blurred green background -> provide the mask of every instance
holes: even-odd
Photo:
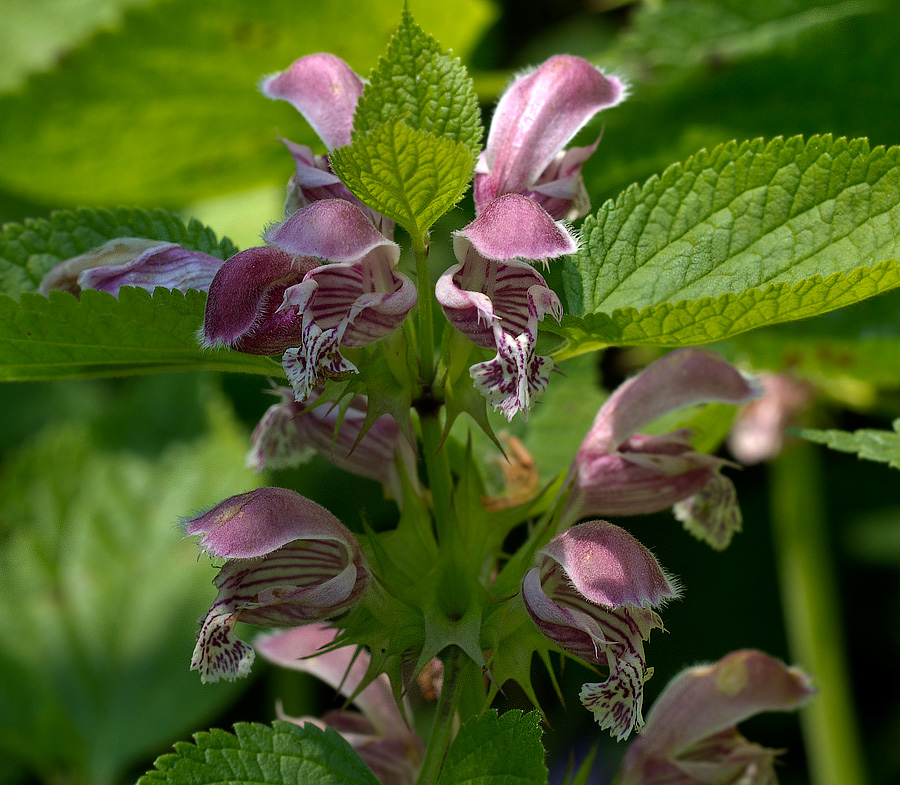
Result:
[[[132,781],[175,741],[201,729],[244,721],[271,721],[279,696],[290,714],[316,713],[334,697],[307,678],[257,666],[249,683],[204,685],[187,670],[197,621],[213,597],[213,570],[174,526],[178,519],[265,481],[312,494],[354,530],[365,519],[389,527],[396,512],[375,483],[350,478],[317,459],[299,472],[257,477],[242,468],[249,432],[271,400],[259,378],[207,374],[3,385],[0,396],[0,782],[102,785]],[[278,219],[291,161],[276,134],[321,148],[302,119],[287,103],[266,101],[255,88],[259,78],[312,51],[333,51],[366,75],[399,21],[399,0],[336,0],[314,4],[269,0],[0,0],[0,223],[45,216],[55,209],[82,206],[163,206],[200,219],[241,247],[255,244],[265,223]],[[461,0],[440,4],[411,0],[416,20],[471,67],[487,113],[511,74],[556,52],[580,54],[629,79],[631,98],[584,129],[585,140],[605,128],[600,149],[584,169],[594,206],[705,146],[763,136],[824,133],[868,137],[874,145],[900,143],[900,10],[895,3],[869,1],[741,0],[564,0],[560,2]],[[745,469],[736,479],[746,526],[724,555],[692,540],[668,514],[629,520],[627,525],[685,585],[685,597],[665,610],[666,634],[654,634],[646,650],[657,673],[648,685],[648,704],[677,670],[741,647],[761,648],[790,662],[775,546],[782,521],[772,482],[790,471],[791,452],[804,455],[806,499],[833,568],[821,579],[848,654],[855,714],[849,719],[862,741],[870,783],[894,785],[900,776],[900,492],[896,470],[823,449],[791,445],[782,463]],[[819,427],[883,427],[900,414],[900,298],[893,295],[797,325],[763,330],[716,348],[751,367],[792,370],[815,384],[817,397],[802,423]],[[546,479],[567,467],[604,394],[648,356],[621,351],[569,361],[528,426],[514,429],[534,453]],[[551,782],[559,782],[570,757],[600,745],[593,781],[608,783],[625,748],[600,734],[576,698],[589,673],[570,660],[562,673],[565,709],[542,679]],[[787,750],[778,772],[782,783],[807,783],[811,777],[796,716],[767,715],[745,723],[748,738]],[[469,200],[434,229],[433,246],[472,215]],[[501,706],[526,707],[513,686]]]

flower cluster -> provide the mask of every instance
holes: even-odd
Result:
[[[474,177],[475,219],[453,235],[454,263],[439,276],[433,293],[448,324],[441,372],[431,379],[408,377],[413,391],[339,389],[331,383],[350,377],[399,330],[429,285],[403,274],[392,222],[361,202],[333,172],[328,157],[283,139],[294,161],[283,218],[264,232],[263,243],[223,261],[173,245],[132,238],[115,241],[55,267],[40,290],[99,288],[116,295],[122,285],[208,290],[201,343],[258,355],[280,355],[287,382],[253,433],[248,465],[258,471],[298,466],[315,452],[347,472],[380,481],[403,509],[396,532],[356,536],[330,512],[293,491],[270,487],[239,494],[184,522],[185,532],[221,563],[215,582],[218,594],[201,623],[191,665],[205,682],[243,677],[255,657],[254,647],[235,636],[236,622],[284,630],[258,638],[255,649],[274,663],[319,674],[361,709],[361,714],[343,709],[313,721],[342,733],[385,784],[412,785],[423,764],[423,748],[395,698],[425,664],[452,646],[465,654],[475,669],[472,684],[505,671],[492,652],[508,630],[527,628],[544,645],[606,672],[603,680],[584,684],[579,698],[599,724],[620,740],[644,728],[625,760],[622,785],[706,782],[769,783],[773,753],[743,740],[733,725],[756,711],[796,709],[812,694],[805,677],[758,652],[737,652],[714,665],[690,669],[674,680],[643,722],[644,683],[652,674],[643,648],[653,630],[664,628],[659,611],[679,594],[678,584],[632,534],[604,518],[654,513],[671,507],[690,532],[717,549],[725,548],[742,525],[735,489],[724,473],[730,461],[695,450],[690,429],[641,433],[663,415],[704,402],[744,405],[760,395],[759,386],[712,352],[693,348],[671,352],[622,384],[601,407],[543,519],[527,532],[520,555],[503,552],[504,537],[530,516],[513,507],[497,515],[496,531],[471,533],[470,522],[485,512],[477,481],[435,458],[448,436],[434,413],[450,396],[441,390],[466,377],[450,353],[462,346],[466,364],[474,346],[483,353],[468,369],[471,386],[509,420],[529,413],[549,383],[553,360],[538,353],[538,328],[546,316],[561,321],[563,303],[534,265],[575,253],[579,242],[565,222],[584,216],[590,206],[580,169],[598,146],[566,147],[594,114],[625,99],[624,83],[577,57],[558,56],[516,79],[500,99]],[[354,112],[366,86],[347,64],[333,55],[313,54],[261,82],[266,97],[290,102],[311,125],[328,151],[351,143]],[[425,488],[416,456],[423,453],[430,487]],[[530,668],[531,649],[522,655],[516,675]],[[418,417],[405,413],[411,400]]]

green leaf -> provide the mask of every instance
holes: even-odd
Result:
[[[389,44],[387,52],[379,61],[371,76],[354,116],[354,139],[382,124],[400,120],[407,126],[461,142],[476,156],[479,152],[482,133],[478,100],[471,78],[459,60],[445,53],[436,39],[422,30],[415,22],[408,9],[404,7],[400,26]]]
[[[172,785],[249,785],[253,783],[279,785],[378,785],[377,779],[345,740],[331,729],[322,730],[309,723],[300,726],[287,722],[275,721],[271,727],[256,723],[239,723],[234,726],[234,734],[216,729],[195,734],[195,744],[176,743],[176,753],[162,756],[156,762],[156,770],[148,773],[138,781],[138,785],[165,783]]]
[[[126,375],[176,370],[218,370],[279,376],[283,375],[278,364],[271,359],[226,350],[212,351],[201,350],[196,334],[202,323],[206,294],[192,289],[186,293],[157,288],[153,295],[142,289],[123,286],[117,299],[104,292],[85,290],[78,299],[66,292],[51,292],[50,299],[24,292],[19,303],[7,296],[0,294],[0,380],[31,380]]]
[[[464,194],[473,171],[475,156],[465,144],[424,131],[411,128],[399,120],[392,123],[386,123],[358,136],[350,146],[335,148],[330,157],[332,168],[356,196],[368,205],[400,224],[413,236],[421,236],[442,215],[459,202]]]
[[[86,252],[116,237],[139,237],[177,243],[191,250],[201,251],[224,260],[238,251],[227,237],[219,241],[212,230],[193,220],[186,224],[173,213],[160,209],[150,211],[122,208],[111,210],[93,210],[84,208],[73,211],[54,212],[49,219],[28,219],[22,224],[6,224],[0,232],[0,292],[13,296],[23,291],[35,292],[44,275],[59,262]]]
[[[736,294],[724,294],[715,299],[710,297],[648,306],[640,311],[634,308],[617,309],[610,314],[602,313],[590,314],[581,319],[565,315],[560,327],[551,323],[542,325],[542,329],[565,337],[569,341],[554,353],[560,359],[613,345],[644,345],[666,347],[691,346],[724,339],[759,327],[806,318],[855,303],[900,285],[900,265],[894,261],[885,261],[870,269],[863,267],[848,273],[835,273],[824,280],[816,275],[792,285],[785,283],[769,285],[764,290],[752,289]]]
[[[827,136],[725,144],[670,168],[641,187],[634,185],[584,222],[582,251],[568,262],[564,274],[570,309],[584,320],[568,320],[563,332],[573,344],[563,350],[564,356],[595,346],[632,342],[663,346],[675,346],[721,339],[758,326],[807,317],[846,305],[900,285],[896,263],[888,260],[900,257],[900,241],[892,228],[900,219],[900,148],[870,148],[866,140],[849,141]]]
[[[838,451],[858,454],[860,458],[889,464],[893,468],[900,469],[900,418],[893,422],[894,432],[872,429],[862,429],[852,433],[838,430],[825,430],[803,429],[795,432],[801,437],[820,444],[824,444]]]
[[[197,561],[197,548],[173,525],[179,518],[260,483],[242,464],[247,448],[246,436],[212,386],[196,376],[212,426],[202,438],[173,444],[152,455],[102,447],[95,429],[66,420],[31,436],[27,444],[6,457],[0,476],[0,693],[0,752],[28,766],[39,780],[107,785],[124,782],[128,767],[217,716],[243,690],[244,684],[203,685],[188,668],[199,616],[215,597],[213,565]],[[145,423],[134,404],[104,397],[97,403],[136,442]],[[170,388],[167,406],[183,405],[185,396]]]
[[[670,0],[665,3],[646,3],[639,6],[613,57],[621,58],[629,73],[652,74],[656,79],[678,75],[713,62],[727,62],[768,52],[792,42],[804,34],[849,18],[877,10],[879,3],[872,0],[761,0],[751,3],[740,0]]]
[[[544,785],[547,781],[547,770],[543,760],[544,752],[541,741],[540,715],[536,712],[523,713],[519,710],[508,711],[498,717],[497,710],[489,710],[479,717],[471,719],[462,726],[449,751],[437,785]]]
[[[256,86],[262,75],[287,68],[294,60],[310,52],[330,51],[346,60],[359,74],[368,72],[395,26],[398,0],[335,0],[305,5],[300,13],[296,0],[269,0],[263,9],[254,0],[198,0],[177,5],[159,2],[127,12],[119,28],[99,34],[80,48],[68,51],[54,71],[32,77],[22,91],[0,97],[0,188],[49,204],[127,204],[180,206],[204,197],[287,181],[294,168],[289,155],[277,140],[276,127],[286,138],[323,149],[310,128],[290,104],[261,97]],[[418,2],[415,6],[419,21],[465,58],[495,14],[488,0],[459,0],[451,4]]]

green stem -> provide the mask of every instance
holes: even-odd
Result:
[[[838,611],[840,605],[834,566],[828,549],[822,472],[817,447],[802,442],[785,451],[771,466],[771,502],[775,543],[781,590],[792,660],[809,672],[820,691],[801,715],[813,785],[864,785],[866,780],[843,643],[844,638]]]
[[[426,389],[430,389],[433,380],[435,369],[434,356],[435,352],[433,314],[433,293],[428,268],[428,235],[413,238],[413,250],[416,262],[418,298],[418,320],[419,324],[418,337],[419,360],[421,378]]]
[[[438,540],[444,544],[448,544],[451,531],[452,476],[447,452],[442,447],[443,433],[439,417],[439,410],[428,412],[421,412],[420,417],[424,457],[433,504],[433,511]]]
[[[458,683],[461,669],[460,660],[461,651],[454,645],[443,659],[444,669],[444,678],[440,696],[427,746],[424,760],[416,785],[434,785],[438,779],[453,736],[453,721],[459,697]]]

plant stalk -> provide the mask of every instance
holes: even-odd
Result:
[[[420,375],[425,389],[430,389],[435,373],[435,366],[434,355],[435,351],[433,313],[433,294],[428,267],[428,238],[427,233],[421,236],[413,238],[413,250],[416,262],[418,301],[418,340]]]
[[[787,449],[770,465],[772,518],[780,585],[792,660],[809,672],[819,692],[800,715],[813,785],[865,785],[866,778],[843,641],[844,637],[839,612],[840,605],[835,567],[828,548],[821,460],[815,446],[800,442]]]
[[[453,721],[459,697],[459,679],[461,668],[460,657],[462,653],[458,647],[452,646],[443,660],[444,668],[444,679],[422,767],[415,785],[433,785],[437,782],[448,750],[453,737]]]

